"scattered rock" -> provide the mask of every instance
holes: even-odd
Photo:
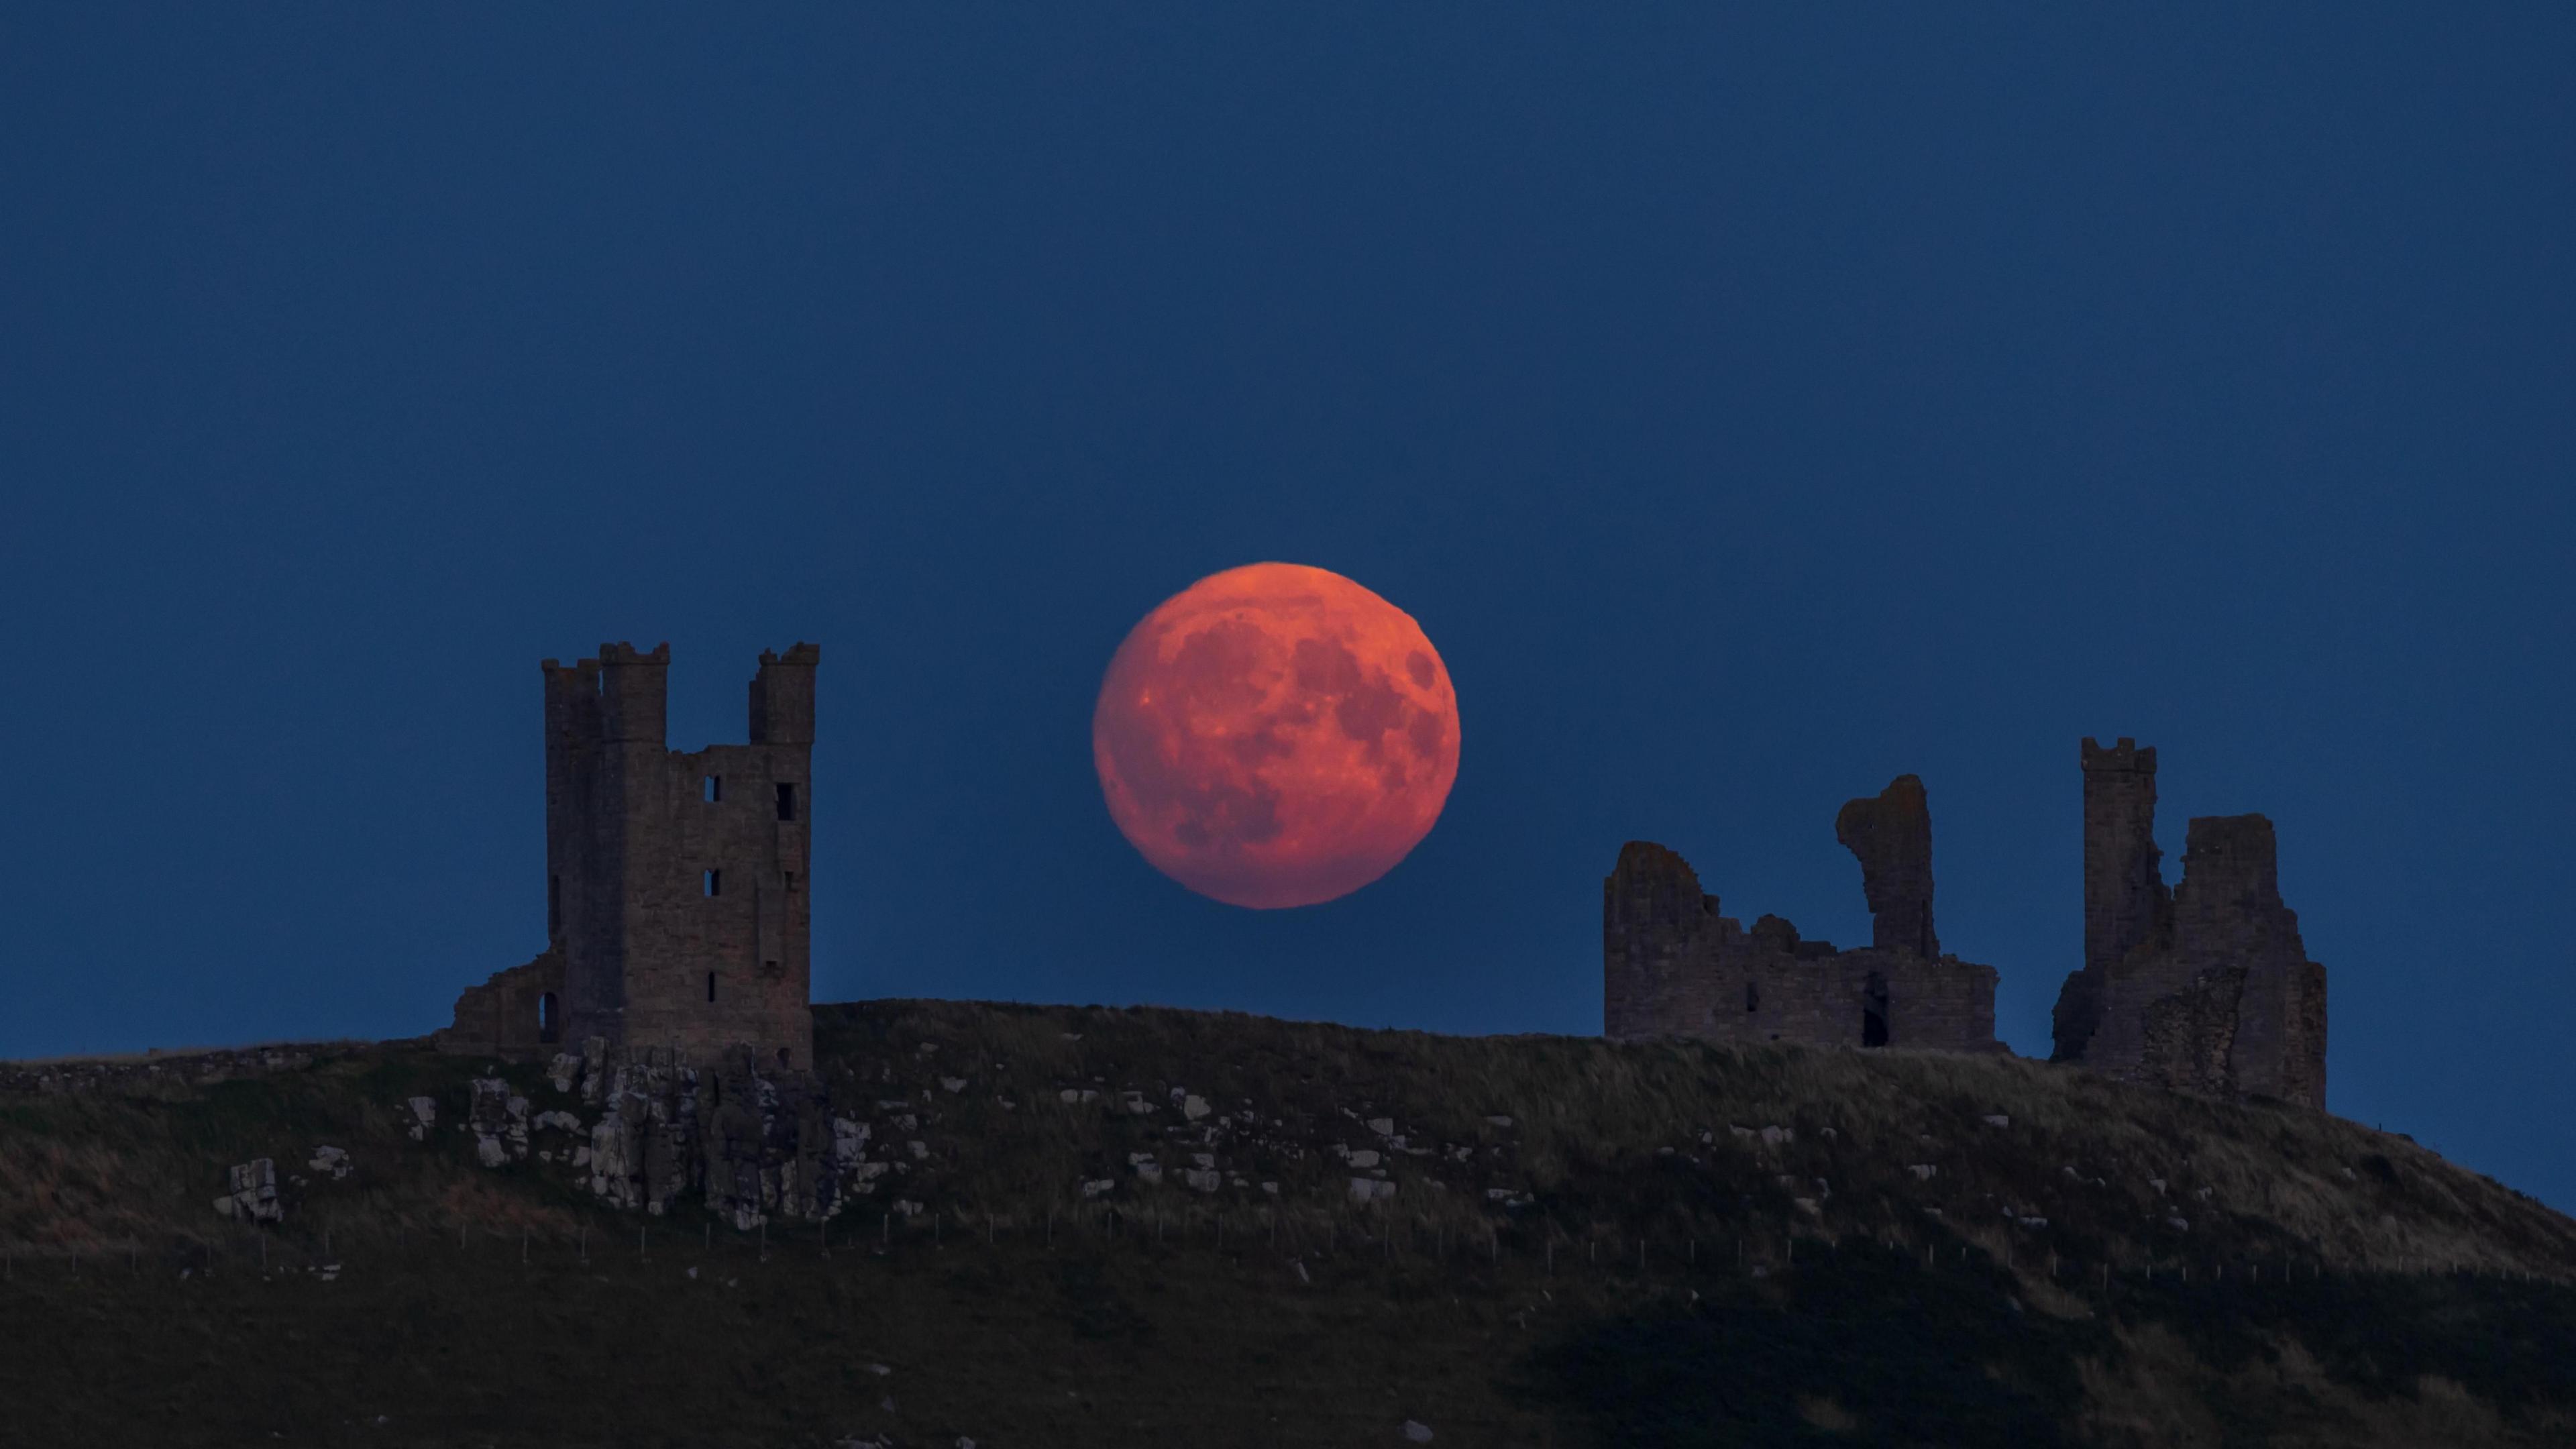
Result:
[[[952,1094],[961,1093],[967,1084],[967,1079],[960,1077],[943,1077],[939,1080],[943,1089]]]
[[[1370,1130],[1381,1136],[1394,1136],[1395,1125],[1393,1119],[1384,1117],[1367,1119],[1366,1124]]]
[[[226,1195],[214,1200],[215,1209],[225,1216],[248,1222],[274,1222],[283,1220],[283,1208],[278,1196],[273,1158],[261,1158],[228,1168]]]
[[[1776,1126],[1765,1126],[1759,1135],[1766,1146],[1776,1147],[1786,1143],[1793,1143],[1795,1139],[1793,1129]]]
[[[1996,1128],[2008,1128],[2011,1120],[2007,1114],[1986,1114],[1982,1119],[1986,1125]]]
[[[1211,1110],[1210,1105],[1201,1097],[1194,1095],[1185,1095],[1182,1102],[1182,1110],[1186,1119],[1194,1122],[1206,1117]]]
[[[1367,1178],[1351,1178],[1350,1183],[1350,1195],[1353,1202],[1362,1203],[1393,1198],[1397,1185],[1390,1181]]]
[[[2189,1224],[2187,1220],[2178,1216],[2167,1218],[2167,1224],[2179,1231],[2188,1231]]]
[[[1792,1199],[1797,1208],[1811,1216],[1821,1216],[1821,1209],[1817,1199],[1802,1197]]]
[[[513,1094],[505,1078],[487,1077],[472,1081],[467,1126],[476,1138],[478,1159],[485,1167],[498,1167],[511,1160],[525,1160],[528,1155],[528,1099]]]
[[[1513,1125],[1513,1118],[1507,1115],[1490,1115],[1485,1119],[1490,1126],[1507,1129]]]
[[[1193,1190],[1203,1193],[1215,1193],[1221,1185],[1220,1174],[1212,1170],[1188,1169],[1183,1174],[1185,1184]]]
[[[1428,1427],[1416,1421],[1408,1419],[1403,1422],[1402,1429],[1403,1436],[1408,1442],[1419,1443],[1428,1443],[1433,1441],[1433,1431]]]
[[[558,1053],[550,1061],[548,1071],[550,1083],[558,1093],[571,1093],[582,1071],[583,1057],[570,1053]]]
[[[1091,1200],[1114,1190],[1115,1184],[1114,1179],[1083,1180],[1081,1187],[1082,1196],[1086,1200]]]
[[[348,1153],[339,1147],[324,1145],[316,1148],[307,1168],[317,1173],[324,1173],[334,1180],[345,1180],[351,1173],[353,1164]]]
[[[1380,1153],[1375,1150],[1362,1149],[1350,1151],[1347,1155],[1347,1160],[1350,1166],[1364,1169],[1378,1166],[1381,1160]]]
[[[929,1150],[925,1142],[918,1140],[909,1140],[906,1145],[914,1160],[918,1161],[926,1160],[929,1155]]]
[[[1928,1180],[1937,1174],[1937,1166],[1932,1164],[1910,1164],[1907,1170],[1913,1174],[1918,1180]]]
[[[415,1141],[424,1141],[428,1131],[434,1126],[436,1115],[436,1104],[433,1098],[416,1096],[409,1099],[407,1105],[414,1119],[408,1129],[408,1136]]]

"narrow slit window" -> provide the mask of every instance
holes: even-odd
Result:
[[[784,892],[792,894],[797,890],[797,875],[793,872],[783,872]]]
[[[1759,1009],[1759,996],[1758,985],[1754,983],[1748,983],[1745,990],[1745,1009],[1747,1013],[1756,1013]]]
[[[706,974],[706,1000],[710,1003],[714,1003],[717,998],[717,974],[711,971]]]
[[[708,869],[703,872],[703,894],[708,897],[718,896],[721,892],[721,871],[717,869]]]
[[[722,797],[722,780],[720,775],[708,775],[703,778],[702,789],[702,798],[707,803],[718,803]]]
[[[797,809],[796,784],[789,782],[779,782],[776,787],[777,817],[780,821],[794,821],[798,818]]]
[[[538,1039],[541,1044],[557,1043],[560,1039],[560,1028],[558,997],[552,992],[540,993],[538,1004]]]

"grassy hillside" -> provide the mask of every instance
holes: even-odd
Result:
[[[2015,1059],[1374,1032],[1229,1014],[882,1001],[818,1009],[818,1054],[837,1114],[866,1122],[890,1169],[838,1219],[735,1233],[691,1207],[654,1219],[598,1207],[569,1163],[576,1136],[540,1128],[530,1161],[481,1167],[463,1120],[471,1079],[494,1069],[401,1043],[0,1071],[0,1389],[22,1442],[485,1444],[1402,1444],[1409,1419],[1446,1444],[2046,1443],[2568,1443],[2576,1423],[2576,1223],[2398,1138],[2296,1108],[2198,1102]],[[286,1218],[258,1230],[216,1215],[226,1167],[258,1156],[278,1163]],[[501,1071],[540,1110],[597,1116],[528,1067]],[[440,1130],[409,1138],[411,1097],[437,1101]],[[350,1154],[346,1178],[306,1166],[326,1144]]]

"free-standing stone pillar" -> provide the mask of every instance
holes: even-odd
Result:
[[[1879,796],[1854,799],[1845,804],[1836,817],[1836,840],[1856,855],[1862,868],[1864,896],[1873,916],[1873,948],[1932,958],[1940,956],[1932,909],[1931,830],[1925,789],[1917,775],[1899,775]]]

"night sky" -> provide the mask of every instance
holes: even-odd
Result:
[[[2282,888],[2331,984],[2330,1105],[2576,1209],[2576,983],[2571,982],[2576,476],[2576,11],[2554,6],[1800,7],[1348,7],[9,7],[0,13],[0,947],[0,1056],[430,1031],[465,987],[543,945],[540,659],[670,641],[673,746],[737,740],[759,649],[823,646],[814,808],[815,994],[1183,1005],[1463,1033],[1600,1030],[1600,881],[1630,837],[1678,848],[1733,915],[1863,944],[1870,924],[1834,811],[1909,771],[1929,788],[1943,945],[2001,970],[2000,1034],[2044,1056],[2052,1001],[2081,952],[2078,740],[2156,745],[2169,882],[2190,815],[2265,811],[2279,828]],[[1463,751],[1445,817],[1392,874],[1330,905],[1257,913],[1198,898],[1153,871],[1115,830],[1091,769],[1089,717],[1111,651],[1145,612],[1198,577],[1262,559],[1344,572],[1417,618],[1456,681]]]

